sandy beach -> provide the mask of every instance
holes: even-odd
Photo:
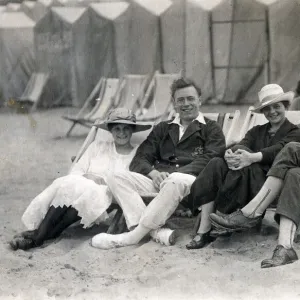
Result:
[[[0,135],[1,139],[0,170],[0,299],[138,299],[173,299],[300,299],[300,262],[278,268],[260,269],[261,260],[270,257],[276,245],[278,230],[271,212],[266,213],[262,233],[251,232],[234,234],[229,238],[221,237],[204,249],[187,251],[185,245],[189,241],[194,219],[170,219],[169,226],[178,229],[178,239],[174,246],[168,247],[146,240],[137,246],[108,250],[93,249],[89,244],[92,236],[107,229],[107,223],[87,230],[77,227],[69,228],[59,239],[47,244],[42,248],[25,251],[20,250],[13,252],[7,244],[13,235],[25,229],[21,221],[22,214],[31,200],[56,178],[67,174],[71,164],[71,156],[75,155],[88,133],[88,129],[77,127],[70,138],[64,137],[70,124],[60,118],[63,114],[76,113],[75,109],[61,108],[34,113],[30,115],[18,114],[7,109],[0,111]],[[300,244],[295,244],[296,250],[300,256]],[[226,111],[232,111],[237,107],[226,107]],[[213,111],[206,107],[203,111]]]

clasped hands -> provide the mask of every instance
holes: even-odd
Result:
[[[253,153],[251,153],[245,150],[241,149],[239,149],[234,152],[230,149],[226,150],[224,158],[227,163],[228,168],[232,170],[239,170],[244,168],[250,165],[254,162],[254,158]]]

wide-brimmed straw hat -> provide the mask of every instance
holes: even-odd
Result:
[[[105,121],[98,124],[95,124],[96,127],[101,128],[105,130],[109,130],[108,125],[111,124],[124,124],[133,125],[133,131],[136,132],[147,130],[151,128],[152,126],[148,124],[145,124],[137,123],[135,114],[130,110],[126,108],[117,108],[115,109],[114,109],[109,112]]]
[[[290,91],[285,93],[282,88],[282,87],[276,84],[268,84],[263,87],[258,93],[259,102],[252,110],[252,111],[257,113],[261,113],[262,108],[278,102],[287,101],[291,103],[294,97],[294,92]]]

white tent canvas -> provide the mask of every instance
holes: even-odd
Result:
[[[33,31],[35,24],[31,19],[21,12],[4,12],[0,14],[0,104],[9,99],[19,97],[23,92],[30,77],[30,76],[34,69],[34,33]]]

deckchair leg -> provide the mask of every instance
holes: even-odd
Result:
[[[66,134],[66,137],[69,137],[70,134],[73,129],[77,123],[78,122],[73,122],[72,126],[70,128]]]
[[[122,209],[120,208],[118,208],[116,213],[115,214],[111,223],[107,231],[108,234],[115,234],[117,232],[118,224],[123,214]]]

